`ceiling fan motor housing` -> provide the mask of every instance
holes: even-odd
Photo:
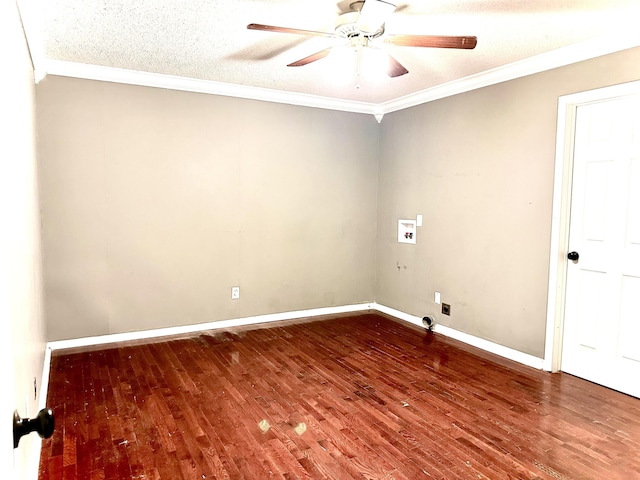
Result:
[[[335,32],[338,37],[345,38],[350,38],[360,36],[371,38],[376,38],[380,36],[384,33],[384,23],[379,29],[372,33],[365,33],[358,29],[357,22],[360,15],[360,11],[354,11],[341,14],[336,21]]]

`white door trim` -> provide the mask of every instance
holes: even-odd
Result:
[[[573,154],[576,114],[578,106],[640,93],[640,80],[622,84],[559,97],[558,110],[555,164],[550,252],[545,352],[543,363],[543,369],[554,372],[559,371],[561,362],[567,268],[566,258],[568,251],[573,165]]]

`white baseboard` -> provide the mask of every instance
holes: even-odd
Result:
[[[46,386],[45,379],[48,379],[51,350],[99,345],[125,341],[156,338],[166,336],[180,335],[202,331],[227,328],[310,317],[374,310],[418,326],[423,327],[422,318],[373,302],[335,307],[329,307],[272,314],[254,316],[206,323],[123,333],[49,342],[45,356],[45,363],[41,388],[41,406],[46,398]],[[433,331],[438,333],[500,356],[537,369],[543,369],[543,359],[519,351],[454,329],[437,323]]]
[[[41,409],[46,407],[46,404],[48,392],[50,371],[51,357],[51,349],[47,344],[44,354],[43,367],[40,381],[40,385],[38,401],[38,411]]]
[[[543,359],[519,351],[463,332],[436,323],[434,330],[435,332],[478,348],[497,355],[537,369],[543,369]],[[422,318],[402,312],[398,310],[382,305],[374,303],[371,308],[378,311],[418,326],[423,327]]]
[[[201,331],[227,328],[303,318],[371,310],[373,307],[373,303],[365,303],[351,305],[304,310],[262,315],[226,320],[205,323],[163,328],[157,329],[105,335],[66,340],[48,342],[47,349],[54,350],[99,345],[119,342],[154,338],[192,333]]]

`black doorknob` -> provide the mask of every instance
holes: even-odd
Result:
[[[30,419],[24,419],[19,416],[18,411],[14,412],[13,423],[13,430],[14,448],[17,448],[21,437],[34,431],[38,433],[41,438],[50,438],[53,434],[55,422],[53,413],[50,408],[41,409],[36,418]]]
[[[567,256],[569,260],[573,261],[577,261],[579,259],[579,255],[578,252],[572,251],[573,252],[569,252]]]

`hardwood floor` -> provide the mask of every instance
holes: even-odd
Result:
[[[98,350],[53,352],[48,405],[54,409],[57,425],[55,436],[43,442],[39,479],[379,479],[640,479],[640,401],[565,374],[553,374],[537,371],[377,314],[361,315],[206,332],[195,336],[143,344],[121,344]]]

